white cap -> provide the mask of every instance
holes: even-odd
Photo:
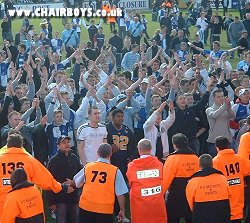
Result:
[[[162,63],[160,67],[160,69],[164,69],[168,66],[167,65],[166,63]]]
[[[148,85],[148,78],[144,78],[141,83],[147,83]]]
[[[247,89],[242,89],[240,90],[239,91],[239,97],[242,95],[247,91],[250,91]]]
[[[57,86],[57,84],[55,83],[51,83],[48,87],[49,90],[53,90],[52,89]]]
[[[117,103],[118,101],[127,97],[125,94],[119,94],[116,98]]]

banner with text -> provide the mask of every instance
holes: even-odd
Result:
[[[17,10],[21,10],[19,9],[26,10],[30,10],[34,12],[35,9],[38,8],[61,8],[65,7],[63,5],[63,3],[53,3],[51,4],[34,4],[18,5],[14,5],[14,8]]]
[[[117,7],[121,8],[122,7],[123,7],[128,10],[136,9],[141,10],[141,9],[146,10],[150,9],[149,8],[149,0],[120,0]],[[89,2],[85,1],[84,3],[83,1],[83,7],[89,7]],[[94,6],[95,9],[96,7],[96,2],[94,1],[92,1],[92,3]],[[104,0],[103,2],[105,2]]]

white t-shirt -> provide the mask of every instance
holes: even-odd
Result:
[[[76,18],[75,18],[72,20],[73,24],[80,25],[81,25],[81,19],[78,20],[78,22]],[[81,32],[81,30],[80,26],[78,27],[76,27],[76,32],[78,32],[76,33]]]
[[[196,22],[196,26],[199,25],[201,26],[201,30],[203,31],[207,28],[208,24],[205,20],[206,19],[202,19],[201,17],[199,18],[198,18]]]
[[[101,143],[103,143],[103,140],[107,138],[107,133],[106,126],[101,124],[96,128],[91,127],[89,124],[90,123],[85,123],[78,128],[77,133],[77,140],[86,142],[85,143],[84,147],[84,151],[86,160],[86,162],[93,162],[97,160],[98,158],[97,151]]]

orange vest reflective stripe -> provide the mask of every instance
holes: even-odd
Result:
[[[87,211],[106,214],[111,214],[113,213],[115,197],[115,182],[117,170],[118,168],[110,164],[101,162],[95,162],[89,163],[85,166],[85,182],[79,204],[80,208]]]
[[[164,197],[164,194],[162,190],[163,166],[161,162],[155,157],[149,155],[149,157],[137,159],[131,162],[128,167],[127,175],[131,189],[130,190],[130,199],[131,217],[133,223],[166,223],[167,221],[166,209]]]
[[[242,158],[235,154],[235,152],[231,149],[224,149],[226,150],[219,151],[217,155],[213,160],[213,167],[222,172],[227,179],[228,181],[229,187],[231,194],[230,200],[231,214],[231,220],[240,219],[244,218],[243,217],[244,197],[244,175],[247,175],[249,171],[248,167]]]

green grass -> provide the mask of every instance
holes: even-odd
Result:
[[[147,12],[145,12],[146,17],[149,23],[148,26],[148,32],[150,36],[151,37],[152,37],[155,31],[155,30],[159,28],[159,22],[152,22],[151,19],[151,13]],[[62,19],[58,18],[52,18],[51,21],[53,28],[53,32],[58,31],[61,33],[64,29],[63,25],[62,24]],[[20,30],[22,19],[17,18],[13,20],[12,25],[12,31],[13,37]],[[227,43],[226,35],[225,31],[223,31],[221,37],[221,48],[224,49],[229,49],[230,47]],[[40,23],[43,19],[30,19],[30,24],[34,25],[35,29],[36,32],[40,32]],[[86,43],[88,40],[88,35],[87,31],[83,26],[82,28],[81,39],[81,43]],[[110,38],[112,34],[110,33],[109,24],[103,24],[104,34],[106,35],[106,39]],[[46,202],[45,203],[46,217],[47,223],[52,223],[56,222],[54,221],[50,218],[50,214],[49,214]],[[195,28],[191,26],[190,30],[191,36],[190,41],[192,41],[195,33]],[[235,59],[230,61],[233,67],[233,69],[237,67],[236,66],[239,60]],[[128,198],[127,200],[127,213],[129,217],[129,211]],[[233,16],[238,15],[238,11],[232,11]],[[2,38],[0,38],[0,45],[2,48]],[[210,49],[210,45],[206,45],[206,49]],[[220,12],[220,15],[222,15],[222,12]],[[184,221],[181,221],[181,223],[184,223]]]

